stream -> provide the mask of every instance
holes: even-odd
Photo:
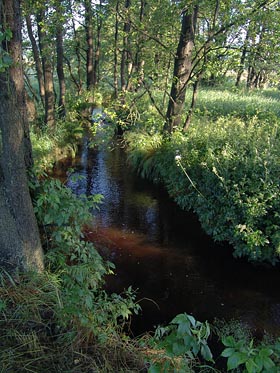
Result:
[[[132,332],[137,335],[146,331],[154,330],[155,325],[169,322],[177,314],[183,312],[194,315],[195,319],[213,321],[215,317],[227,320],[238,319],[249,325],[255,335],[261,336],[265,332],[280,334],[280,294],[279,289],[280,277],[279,268],[254,266],[242,260],[233,259],[231,246],[217,244],[202,231],[198,220],[193,213],[181,211],[168,196],[164,189],[138,177],[129,168],[124,150],[116,145],[113,151],[105,150],[96,151],[87,147],[87,139],[85,138],[81,154],[73,161],[69,160],[56,166],[55,173],[57,177],[65,178],[67,167],[72,166],[74,171],[65,182],[76,194],[84,193],[88,195],[100,193],[105,197],[98,211],[94,212],[95,220],[86,232],[87,239],[97,243],[97,247],[103,247],[103,254],[116,265],[115,275],[108,277],[107,286],[109,291],[121,292],[130,285],[137,290],[137,297],[142,308],[141,314],[134,317],[131,326]],[[76,175],[84,177],[77,180]]]

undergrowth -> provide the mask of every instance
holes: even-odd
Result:
[[[156,181],[160,180],[167,188],[170,194],[181,208],[196,212],[205,231],[219,241],[228,241],[234,246],[234,256],[239,257],[245,256],[252,261],[266,261],[274,264],[278,261],[280,252],[279,217],[280,200],[278,171],[279,167],[279,121],[273,116],[268,115],[266,119],[260,120],[256,117],[246,121],[229,117],[221,117],[215,121],[201,122],[191,126],[186,134],[178,132],[174,133],[171,139],[167,140],[157,135],[150,136],[143,132],[126,134],[130,162],[139,173]]]
[[[79,323],[74,317],[66,322],[63,318],[64,314],[65,300],[63,285],[59,275],[46,272],[42,274],[28,273],[20,275],[13,279],[5,273],[0,274],[0,372],[50,372],[54,373],[61,372],[140,372],[144,366],[144,359],[136,344],[121,337],[117,334],[109,334],[106,343],[100,343],[96,334],[89,335],[87,328]]]

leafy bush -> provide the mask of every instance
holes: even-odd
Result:
[[[153,361],[149,369],[149,373],[174,371],[177,372],[192,372],[191,364],[199,355],[205,360],[213,362],[213,357],[207,342],[210,335],[210,328],[207,322],[203,323],[197,320],[192,316],[185,313],[177,315],[167,327],[157,327],[154,338],[149,342],[160,351],[159,352],[156,357],[156,361]]]
[[[83,195],[77,196],[57,180],[47,180],[36,186],[39,191],[35,200],[35,211],[43,233],[45,237],[46,257],[50,269],[60,274],[60,279],[62,283],[61,318],[65,323],[75,320],[81,327],[85,328],[83,338],[88,338],[92,336],[101,340],[107,338],[110,333],[116,333],[120,321],[125,320],[134,312],[138,313],[139,305],[135,304],[135,294],[131,288],[125,291],[122,296],[116,294],[108,295],[102,288],[105,275],[112,274],[113,264],[102,259],[92,244],[83,240],[83,225],[92,220],[91,210],[103,199],[99,194],[89,198]]]
[[[268,372],[274,373],[278,372],[280,353],[280,339],[271,345],[260,344],[255,346],[253,338],[248,345],[245,340],[240,339],[236,340],[231,336],[226,336],[222,341],[226,348],[222,352],[221,356],[227,358],[227,370],[229,371],[245,365],[246,372],[251,373]]]

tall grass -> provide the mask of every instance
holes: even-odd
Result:
[[[265,119],[267,114],[271,116],[278,117],[280,116],[280,91],[275,89],[260,91],[237,90],[235,89],[230,90],[214,88],[203,88],[199,90],[195,113],[197,117],[205,116],[211,119],[215,119],[221,116],[233,116],[237,118],[248,119],[254,116],[258,117],[260,119]],[[191,100],[190,96],[192,92],[188,91],[186,99],[186,107]]]

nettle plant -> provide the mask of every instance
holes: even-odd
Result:
[[[222,352],[221,356],[227,358],[227,370],[230,371],[239,368],[245,368],[244,372],[245,371],[249,373],[257,373],[262,372],[273,373],[279,372],[280,342],[280,338],[273,344],[261,344],[256,346],[253,339],[248,343],[245,339],[241,339],[237,340],[232,336],[227,336],[222,339],[222,342],[226,348]]]
[[[172,364],[178,365],[174,371],[184,372],[189,370],[189,363],[200,356],[206,361],[213,362],[213,356],[207,342],[210,335],[210,327],[207,321],[203,322],[198,321],[192,316],[185,313],[177,315],[170,324],[164,327],[159,326],[155,331],[155,335],[152,341],[155,347],[165,352],[158,355],[158,361],[152,363],[149,370],[150,373],[157,372],[169,371]]]
[[[79,325],[100,339],[104,339],[118,328],[120,321],[125,321],[133,312],[138,313],[140,306],[134,302],[136,293],[129,287],[122,295],[114,294],[108,295],[103,288],[104,282],[104,276],[113,273],[114,265],[102,258],[92,244],[84,240],[83,228],[85,224],[92,220],[92,209],[97,207],[103,198],[100,194],[89,197],[82,195],[77,196],[69,189],[64,186],[60,181],[51,179],[42,182],[32,187],[39,191],[33,205],[45,240],[46,256],[47,263],[52,271],[60,274],[62,296],[60,314],[64,324],[74,321]]]

